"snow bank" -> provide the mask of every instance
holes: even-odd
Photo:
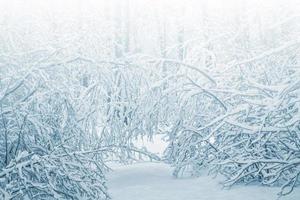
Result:
[[[176,179],[171,176],[172,170],[168,165],[160,163],[138,163],[138,164],[123,166],[111,166],[115,170],[108,175],[108,187],[113,200],[119,200],[268,200],[277,199],[277,194],[279,188],[264,187],[258,186],[236,186],[228,190],[222,189],[222,187],[219,183],[220,180],[214,179],[205,175],[198,178],[186,179]],[[280,199],[284,200],[300,200],[300,188],[296,188],[294,192],[288,196]]]

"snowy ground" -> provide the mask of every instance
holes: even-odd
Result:
[[[279,188],[275,188],[255,186],[237,186],[229,190],[224,190],[220,184],[218,184],[218,180],[205,176],[199,178],[189,179],[176,179],[171,176],[171,169],[168,165],[160,163],[141,163],[125,166],[113,166],[114,171],[108,174],[108,181],[109,191],[113,200],[272,200],[277,198],[276,194],[279,190]],[[285,200],[300,200],[300,188],[297,188],[291,195],[281,199]]]

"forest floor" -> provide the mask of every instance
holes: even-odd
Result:
[[[212,177],[204,175],[198,178],[193,178],[175,179],[172,175],[172,169],[168,165],[161,163],[140,163],[136,164],[121,166],[112,165],[113,171],[108,174],[108,185],[109,191],[113,200],[273,200],[277,199],[277,194],[279,188],[264,187],[262,186],[236,186],[230,189],[223,189],[219,179],[213,179]],[[281,198],[283,200],[300,200],[300,187],[297,187],[293,193],[288,196]]]

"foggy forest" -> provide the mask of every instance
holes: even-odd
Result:
[[[0,0],[0,200],[226,200],[300,200],[300,1],[268,0],[78,0]]]

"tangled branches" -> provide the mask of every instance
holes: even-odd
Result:
[[[278,76],[277,68],[272,70],[267,67],[261,68],[255,66],[274,64],[276,60],[282,59],[289,63],[294,59],[286,55],[277,57],[261,58],[258,62],[255,58],[244,62],[250,65],[243,65],[243,71],[249,70],[249,74],[232,73],[225,78],[221,75],[217,76],[224,85],[215,87],[204,84],[200,85],[192,79],[183,86],[188,92],[179,99],[181,107],[176,123],[168,133],[170,144],[165,153],[167,161],[175,167],[174,176],[181,176],[187,173],[191,175],[198,175],[203,168],[209,168],[211,173],[224,175],[227,179],[223,184],[229,187],[235,184],[256,182],[264,185],[281,186],[280,196],[290,194],[299,183],[300,167],[299,163],[300,149],[300,96],[299,71],[286,69],[281,70],[282,76]]]
[[[78,199],[107,199],[109,198],[105,184],[104,174],[103,171],[104,167],[91,158],[84,155],[68,153],[68,152],[64,147],[65,154],[57,152],[47,155],[42,156],[35,154],[31,154],[24,151],[17,156],[10,164],[3,169],[0,175],[0,184],[2,189],[0,191],[2,198],[7,199]]]

